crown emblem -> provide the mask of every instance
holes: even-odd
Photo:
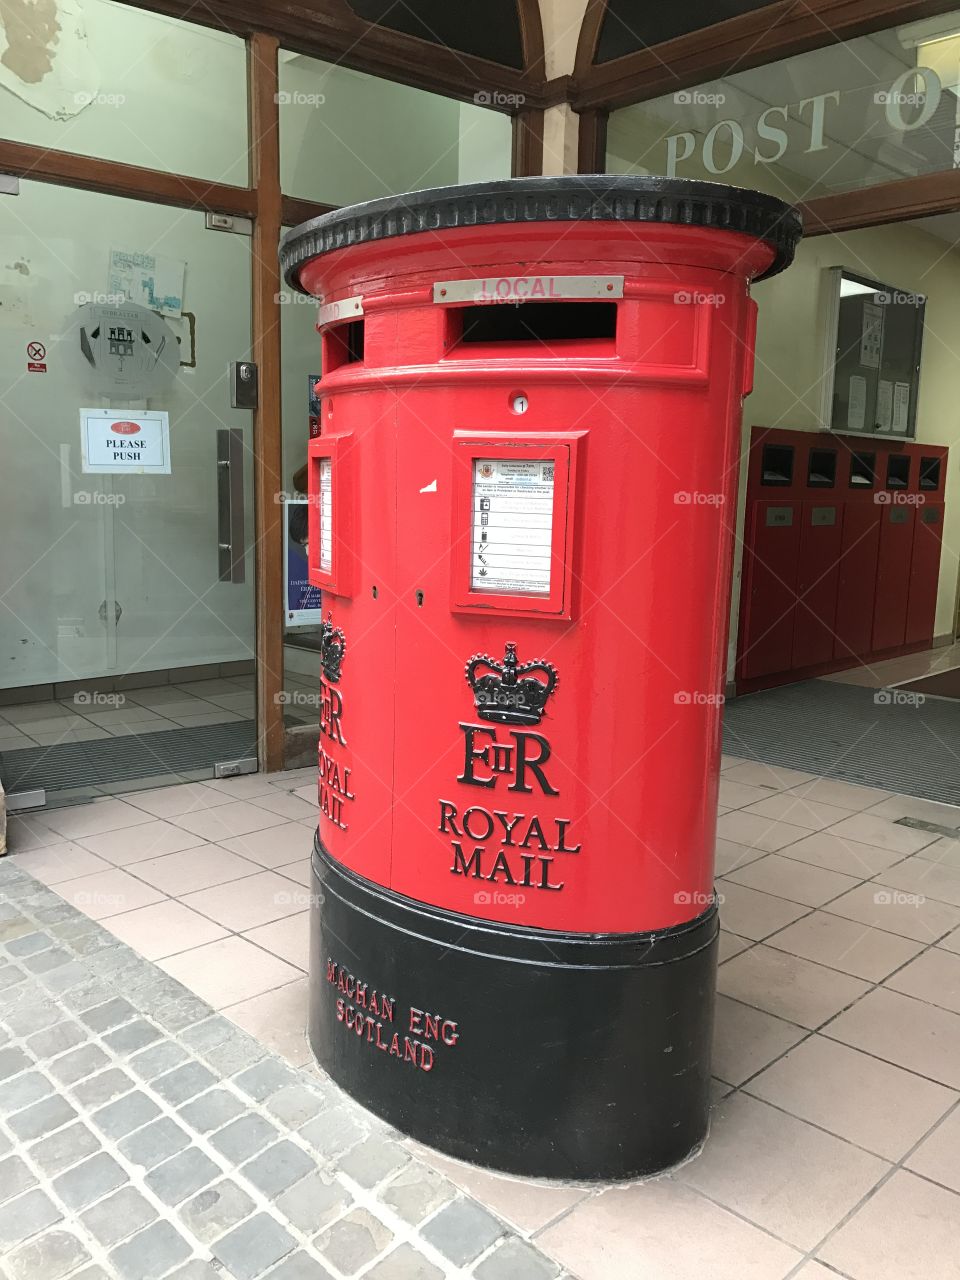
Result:
[[[477,713],[480,718],[504,723],[533,725],[540,722],[547,700],[558,684],[558,673],[553,665],[541,659],[520,664],[517,660],[516,643],[507,642],[502,663],[484,654],[474,655],[465,666],[465,676],[473,690]]]
[[[340,679],[341,667],[346,645],[344,631],[339,627],[335,627],[332,620],[332,614],[328,612],[327,619],[321,623],[320,652],[320,660],[323,674],[330,683],[338,683]]]

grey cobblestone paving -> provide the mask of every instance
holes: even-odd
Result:
[[[559,1269],[535,1247],[411,1152],[401,1137],[317,1074],[288,1067],[247,1034],[8,860],[0,859],[0,1273],[11,1280],[470,1280],[553,1280]]]

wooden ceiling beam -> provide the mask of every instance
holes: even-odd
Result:
[[[599,65],[578,66],[572,104],[577,111],[596,107],[613,109],[656,97],[799,54],[955,9],[957,0],[782,0],[776,3]],[[588,16],[597,22],[596,10],[588,10]],[[594,42],[600,29],[593,32]]]
[[[261,31],[276,37],[283,48],[453,98],[470,101],[478,94],[514,96],[519,103],[489,104],[510,114],[514,106],[543,107],[547,87],[543,77],[542,31],[538,39],[528,10],[521,29],[526,53],[535,60],[528,70],[519,70],[361,20],[342,0],[325,0],[316,6],[293,3],[289,0],[209,0],[199,6],[193,0],[141,0],[136,6],[242,37]]]
[[[255,193],[250,189],[226,185],[181,174],[164,172],[139,166],[55,150],[36,145],[0,140],[0,173],[10,174],[26,180],[52,183],[123,197],[151,199],[154,203],[248,217],[256,213]]]

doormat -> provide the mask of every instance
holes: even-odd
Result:
[[[905,690],[926,695],[960,700],[960,667],[955,667],[920,678],[897,686],[899,690]]]
[[[0,753],[0,779],[8,794],[40,788],[50,791],[120,782],[205,768],[212,770],[213,763],[257,756],[256,721],[251,719],[220,724],[173,729],[141,734],[28,748]]]
[[[725,705],[723,747],[725,754],[801,770],[812,774],[960,806],[960,702],[925,697],[908,686],[877,690],[829,681],[812,680],[735,698]]]

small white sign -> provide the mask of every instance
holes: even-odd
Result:
[[[156,475],[171,473],[168,412],[130,412],[83,408],[80,411],[82,472],[100,474],[127,473]]]
[[[887,432],[892,429],[893,405],[893,382],[881,379],[878,383],[877,396],[876,419],[877,431]]]
[[[554,461],[474,459],[473,494],[473,538],[471,584],[473,590],[546,596],[550,594],[554,482]]]
[[[319,490],[319,525],[320,531],[319,568],[325,572],[330,572],[332,567],[332,523],[333,515],[332,492],[332,461],[329,456],[320,459]]]
[[[900,434],[907,434],[910,399],[910,384],[905,382],[895,382],[893,408],[893,432]]]
[[[848,420],[847,426],[850,431],[863,431],[865,424],[866,394],[866,379],[858,374],[849,378]]]
[[[860,366],[878,369],[880,366],[884,327],[884,307],[871,303],[864,303],[863,307],[860,349]]]

